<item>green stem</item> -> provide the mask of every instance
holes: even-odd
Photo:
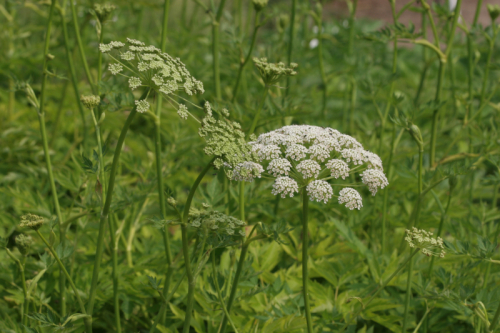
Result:
[[[235,298],[239,282],[243,268],[250,243],[256,240],[263,239],[265,236],[260,235],[250,238],[257,226],[256,224],[250,233],[249,237],[242,246],[238,263],[234,278],[232,283],[229,297],[226,306],[228,312],[229,314],[231,309]],[[227,316],[225,316],[222,321],[220,333],[225,333],[228,320]]]
[[[382,253],[384,252],[386,240],[386,227],[388,204],[389,188],[389,184],[384,190],[383,204],[382,213],[382,232],[381,247]],[[404,129],[401,130],[397,138],[396,135],[396,126],[393,126],[391,146],[390,154],[387,162],[387,166],[386,173],[389,180],[391,177],[392,162],[395,152],[397,144],[398,143]]]
[[[451,199],[453,190],[450,186],[446,208],[445,209],[441,216],[436,237],[440,237],[441,235],[444,224],[445,219],[446,219],[451,202]],[[431,276],[433,269],[433,268],[435,257],[432,257],[428,272],[429,277]]]
[[[82,314],[86,314],[85,307],[80,297],[80,295],[71,277],[67,271],[64,265],[54,249],[47,241],[40,232],[39,230],[36,230],[36,232],[41,239],[45,244],[57,262],[60,268],[62,273],[66,276],[68,282],[73,290]]]
[[[287,57],[287,62],[288,66],[290,66],[292,57],[293,46],[293,42],[295,33],[295,18],[296,14],[297,0],[292,0],[292,5],[290,21],[289,36],[288,44]],[[282,105],[285,106],[285,102],[290,90],[290,81],[291,77],[287,75],[286,84],[286,88],[284,93],[284,97],[282,101]]]
[[[342,333],[343,332],[347,329],[349,325],[363,310],[365,308],[372,302],[375,298],[392,280],[408,263],[412,261],[412,259],[419,251],[419,249],[417,249],[412,252],[411,253],[409,257],[401,264],[399,266],[394,273],[389,276],[385,281],[372,292],[373,294],[367,302],[363,303],[364,306],[360,307],[360,308],[349,320],[338,333]]]
[[[181,228],[182,234],[182,247],[185,265],[186,274],[188,279],[188,290],[186,311],[183,329],[183,333],[189,333],[191,324],[192,309],[193,307],[194,301],[195,281],[189,257],[189,241],[187,233],[187,225],[189,214],[189,212],[194,195],[202,179],[211,168],[215,158],[214,156],[201,172],[191,188],[184,209]]]
[[[218,281],[218,276],[215,261],[215,252],[212,251],[211,255],[212,259],[212,267],[214,283],[216,288],[216,291],[218,296],[219,302],[222,308],[225,315],[224,319],[225,318],[227,318],[235,332],[235,333],[239,333],[235,325],[230,316],[227,308],[224,302]]]
[[[491,322],[489,329],[490,332],[494,332],[496,327],[497,327],[499,321],[500,315],[500,304],[499,304],[497,309]]]
[[[233,95],[231,101],[232,103],[236,100],[239,88],[241,77],[244,69],[251,57],[252,52],[255,45],[257,34],[258,31],[260,27],[259,18],[260,11],[255,11],[254,26],[254,30],[252,36],[251,44],[248,52],[246,57],[240,62],[240,66],[238,72],[235,85],[233,89]]]
[[[242,180],[239,184],[239,212],[240,220],[244,222],[245,220],[245,184]]]
[[[65,10],[59,6],[59,11],[61,19],[61,23],[63,31],[64,41],[67,59],[69,70],[70,70],[71,80],[80,115],[82,119],[84,144],[87,140],[88,133],[83,106],[80,100],[80,95],[78,87],[77,78],[75,67],[73,62],[72,53],[70,49],[68,31],[65,18]]]
[[[118,246],[119,242],[115,238],[115,234],[116,232],[112,218],[109,218],[108,221],[110,236],[110,240],[113,247],[112,251],[112,263],[113,267],[112,270],[113,292],[113,300],[115,319],[115,329],[117,333],[121,333],[120,307],[119,300],[119,294],[118,290],[119,286],[118,263],[117,253],[119,249]],[[116,219],[116,214],[111,215]]]
[[[220,21],[226,0],[221,0],[218,8],[217,13],[212,23],[212,38],[213,36],[212,45],[213,67],[214,82],[216,98],[220,100],[222,98],[221,94],[220,77],[219,52],[219,45],[220,25]]]
[[[264,92],[261,102],[252,122],[252,124],[247,134],[248,138],[251,134],[254,134],[258,121],[260,117],[261,112],[265,103],[269,90],[269,89],[266,85]]]
[[[166,309],[168,304],[170,300],[173,296],[184,279],[186,275],[184,272],[183,274],[168,296],[164,301],[157,316],[155,317],[154,322],[152,326],[149,331],[149,333],[151,333],[155,332],[156,327],[161,318],[165,315]]]
[[[356,96],[357,88],[355,80],[352,80],[351,85],[350,107],[349,126],[349,131],[351,135],[354,135],[354,115],[356,100]]]
[[[115,150],[109,178],[108,183],[105,203],[100,218],[96,254],[94,261],[93,273],[87,308],[87,313],[92,316],[97,286],[99,271],[102,258],[104,234],[104,229],[106,221],[107,221],[112,199],[116,175],[119,163],[120,156],[125,139],[129,128],[133,120],[137,113],[136,107],[134,107],[130,113],[121,131]],[[139,99],[145,99],[149,92],[150,91],[145,91]],[[87,333],[92,333],[92,327],[87,326]]]
[[[353,54],[354,30],[355,16],[357,10],[357,6],[358,0],[353,0],[352,2],[352,6],[349,19],[349,31],[348,50],[348,54],[351,55]]]
[[[302,219],[303,226],[302,235],[302,271],[303,293],[305,310],[305,314],[307,323],[307,333],[313,333],[312,322],[309,300],[308,285],[308,249],[309,245],[308,234],[308,212],[309,198],[307,194],[305,187],[302,192],[302,202],[303,200]]]
[[[424,66],[422,71],[421,73],[419,85],[414,100],[414,104],[418,106],[419,99],[424,86],[425,81],[427,72],[430,65],[428,62],[427,57],[427,49],[424,45],[422,48],[422,54]],[[422,20],[421,18],[422,25],[422,29],[423,38],[427,40],[427,26],[426,13],[422,11]]]
[[[163,183],[163,177],[161,155],[162,150],[161,141],[161,120],[162,98],[162,94],[158,94],[156,107],[155,130],[155,155],[157,179],[158,196],[162,218],[162,219],[166,220],[167,216]],[[170,286],[171,279],[173,271],[170,238],[168,227],[165,227],[162,234],[167,264],[167,269],[163,289],[165,293],[168,293]],[[163,9],[163,19],[161,39],[160,47],[162,52],[165,53],[168,29],[168,19],[170,3],[170,0],[165,0]]]
[[[405,306],[403,318],[402,333],[405,333],[408,325],[408,316],[410,308],[411,294],[412,277],[414,262],[415,261],[411,260],[410,261],[407,280],[405,302]],[[416,211],[415,216],[415,226],[418,224],[419,220],[420,209],[422,204],[421,202],[422,200],[421,196],[423,189],[423,155],[424,153],[423,144],[419,144],[419,154],[418,177],[418,199]]]
[[[424,322],[431,310],[432,309],[428,308],[422,317],[420,321],[417,325],[413,332],[413,333],[417,333],[420,328]]]
[[[473,23],[472,25],[473,27],[477,25],[478,20],[480,13],[480,12],[482,5],[483,0],[478,0],[474,17]]]
[[[78,25],[77,15],[76,10],[75,2],[73,1],[69,1],[71,8],[73,22],[74,30],[79,49],[80,55],[87,78],[88,81],[91,86],[92,90],[94,94],[97,93],[94,82],[91,75],[85,54],[85,52],[81,38],[80,32],[80,28]]]
[[[23,292],[23,301],[22,314],[21,312],[22,318],[22,323],[23,325],[27,325],[27,319],[28,319],[27,315],[29,311],[29,299],[27,291],[27,287],[25,277],[25,269],[24,271],[26,257],[23,254],[23,262],[16,258],[8,248],[6,248],[6,251],[10,258],[17,264],[20,271],[21,276],[21,280]],[[26,332],[26,329],[23,329],[24,332]]]
[[[324,65],[323,50],[322,31],[322,7],[320,7],[321,11],[312,17],[315,18],[317,27],[318,27],[318,31],[316,37],[318,41],[318,45],[317,52],[319,66],[322,83],[323,96],[321,113],[322,112],[323,116],[326,116],[326,110],[327,88],[327,79],[325,70]]]
[[[100,83],[102,79],[102,60],[103,56],[102,52],[98,51],[98,63],[97,68],[98,72],[97,77],[97,91],[100,96]],[[101,44],[103,43],[104,33],[104,23],[101,23],[101,29],[99,39],[99,44]]]

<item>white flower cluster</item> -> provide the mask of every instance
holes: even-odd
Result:
[[[181,119],[185,120],[187,119],[189,114],[188,111],[187,107],[183,104],[179,104],[179,107],[177,113]]]
[[[266,169],[270,175],[277,177],[272,192],[275,196],[279,194],[283,197],[290,196],[298,192],[299,185],[305,187],[310,199],[326,203],[334,196],[332,186],[325,181],[332,178],[345,180],[350,174],[355,172],[361,174],[362,182],[368,187],[372,194],[376,193],[379,188],[383,188],[389,184],[383,172],[382,162],[379,156],[371,152],[365,150],[357,140],[334,129],[305,125],[290,125],[261,135],[251,143],[253,151],[261,161],[268,163]],[[360,209],[362,205],[362,199],[359,193],[352,188],[343,188],[339,193],[339,203],[344,204],[350,209]]]
[[[135,102],[137,110],[137,112],[144,113],[148,111],[150,107],[150,104],[145,100],[136,100]]]
[[[416,248],[420,249],[422,253],[428,256],[434,256],[444,258],[445,254],[443,242],[442,237],[432,238],[433,233],[413,227],[412,230],[406,230],[407,235],[405,238],[411,248]]]

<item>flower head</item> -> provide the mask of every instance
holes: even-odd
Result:
[[[369,189],[373,196],[377,193],[378,188],[382,189],[389,184],[387,179],[385,175],[382,171],[374,169],[367,169],[361,174],[362,180],[363,183],[369,187]]]
[[[259,164],[254,162],[249,161],[245,161],[236,165],[233,171],[232,176],[232,180],[241,181],[252,182],[256,178],[261,178],[261,175],[264,171],[263,167]]]
[[[44,222],[44,218],[40,216],[28,213],[28,214],[21,216],[21,221],[19,226],[22,228],[29,228],[35,230],[37,230],[41,228]]]
[[[185,120],[187,119],[189,114],[188,111],[187,107],[183,104],[179,104],[179,108],[177,112],[177,113],[181,119]]]
[[[274,84],[284,77],[293,76],[297,74],[294,69],[299,65],[292,63],[290,65],[290,67],[286,67],[286,65],[281,62],[276,64],[274,63],[268,63],[267,58],[253,58],[254,63],[258,70],[265,84],[268,85]]]
[[[80,99],[82,103],[86,108],[91,109],[95,108],[95,107],[99,106],[100,102],[100,97],[95,95],[81,95]]]
[[[330,184],[327,182],[323,180],[315,180],[308,184],[306,189],[311,201],[315,200],[319,202],[323,201],[326,204],[333,195],[333,190]]]
[[[332,159],[326,163],[326,167],[330,170],[331,174],[331,176],[337,179],[340,177],[345,180],[345,178],[349,176],[349,171],[350,171],[349,167],[347,163],[339,159]]]
[[[344,188],[339,192],[339,196],[338,200],[339,204],[341,204],[345,203],[345,206],[351,210],[356,209],[360,210],[362,206],[362,199],[359,193],[355,190],[351,188],[347,187],[345,188]]]
[[[304,179],[313,178],[317,178],[321,169],[321,167],[316,161],[312,160],[304,160],[297,165],[297,169],[302,175]]]
[[[432,237],[433,233],[413,227],[412,230],[406,230],[407,235],[405,238],[411,248],[417,248],[421,250],[424,255],[430,256],[434,256],[438,257],[443,258],[446,253],[444,249],[443,241],[441,237],[434,238]]]
[[[275,195],[281,194],[281,197],[284,198],[288,195],[293,198],[294,194],[294,193],[298,193],[298,185],[296,181],[289,177],[278,177],[275,181],[273,185],[272,194]]]
[[[26,255],[28,254],[29,249],[33,242],[32,238],[29,236],[22,234],[20,234],[15,237],[15,242],[21,254]]]

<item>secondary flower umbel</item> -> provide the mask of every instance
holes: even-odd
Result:
[[[261,171],[267,170],[268,174],[276,178],[272,193],[283,197],[292,196],[299,192],[299,188],[305,188],[310,200],[327,203],[334,196],[338,197],[338,202],[350,209],[360,209],[362,205],[362,199],[359,193],[349,186],[358,186],[362,184],[346,184],[346,178],[353,174],[358,173],[361,177],[361,183],[367,186],[374,196],[378,189],[388,185],[387,179],[383,172],[382,162],[379,156],[371,152],[365,150],[357,140],[334,129],[305,125],[291,125],[260,135],[255,141],[251,142],[253,153],[257,155],[261,162],[268,164]],[[332,185],[327,181],[333,181],[335,186],[341,187],[338,196],[334,195]],[[245,180],[239,177],[234,180]]]
[[[200,94],[204,92],[203,84],[191,75],[179,58],[174,58],[154,46],[146,46],[143,42],[129,38],[127,38],[127,44],[117,41],[113,41],[108,44],[99,44],[99,50],[103,53],[108,54],[115,62],[110,64],[108,68],[112,75],[121,75],[127,77],[130,89],[134,90],[142,86],[146,87],[163,94],[168,98],[171,103],[178,105],[177,101],[170,97],[177,91],[182,90],[189,95]],[[121,50],[125,48],[127,49],[120,52],[119,56],[114,57],[110,52],[114,50]],[[143,102],[142,106],[138,112],[146,112],[148,108],[147,109]],[[181,118],[187,113],[181,112]],[[126,70],[127,74],[122,73]]]

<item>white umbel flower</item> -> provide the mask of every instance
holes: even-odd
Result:
[[[330,184],[323,180],[315,180],[308,184],[306,189],[308,194],[311,201],[315,201],[319,202],[323,201],[326,204],[330,200],[333,195],[333,190]]]
[[[341,152],[342,157],[348,162],[351,162],[356,165],[360,165],[363,163],[364,159],[363,152],[365,151],[358,149],[343,149]]]
[[[279,146],[270,144],[272,145],[267,145],[263,147],[259,150],[258,155],[261,161],[264,160],[270,160],[274,159],[279,158],[280,154],[281,154],[281,150]]]
[[[331,174],[331,176],[337,179],[341,176],[344,181],[346,179],[345,178],[349,176],[349,173],[350,169],[347,163],[339,159],[332,159],[326,163],[326,167],[330,170]]]
[[[276,177],[284,175],[288,175],[292,165],[291,164],[287,159],[283,158],[277,158],[279,159],[275,159],[270,162],[267,168],[267,171],[275,177]]]
[[[278,177],[275,181],[273,185],[272,194],[275,195],[281,194],[281,197],[284,198],[288,195],[293,198],[294,194],[294,193],[298,193],[298,185],[296,181],[289,177]]]
[[[330,151],[331,151],[328,147],[328,146],[321,144],[315,144],[309,147],[309,151],[311,159],[312,159],[323,162],[330,157]]]
[[[134,90],[138,87],[141,86],[142,82],[141,82],[140,78],[134,77],[130,77],[128,81],[130,89]]]
[[[383,171],[383,167],[381,158],[378,155],[368,151],[363,151],[363,157],[364,160],[367,164],[368,168],[371,168]]]
[[[316,161],[312,160],[304,160],[297,165],[297,169],[302,175],[304,179],[315,178],[318,176],[321,170],[321,167]]]
[[[298,161],[299,161],[305,158],[308,152],[308,150],[305,146],[298,144],[290,144],[292,145],[288,146],[285,152],[286,156],[287,157],[293,160]]]
[[[254,162],[247,161],[236,165],[233,171],[232,176],[232,180],[241,181],[252,182],[256,178],[261,178],[261,175],[264,171],[263,167],[259,164]]]
[[[186,120],[187,119],[189,114],[188,111],[187,107],[183,104],[179,104],[179,108],[177,112],[177,113],[182,120]]]
[[[123,67],[122,65],[117,63],[112,63],[114,64],[110,64],[108,68],[112,75],[115,75],[123,71]]]
[[[148,111],[150,107],[150,104],[145,100],[136,100],[135,102],[137,110],[137,112],[142,113],[144,113]]]
[[[362,206],[362,199],[360,195],[357,191],[352,188],[346,187],[347,188],[343,188],[339,193],[339,197],[338,200],[339,204],[341,204],[345,203],[345,206],[351,210],[356,209],[360,210]]]
[[[373,169],[367,169],[361,174],[362,180],[363,183],[369,187],[369,189],[373,196],[377,193],[378,188],[382,189],[389,184],[387,179],[383,172],[379,170]]]

